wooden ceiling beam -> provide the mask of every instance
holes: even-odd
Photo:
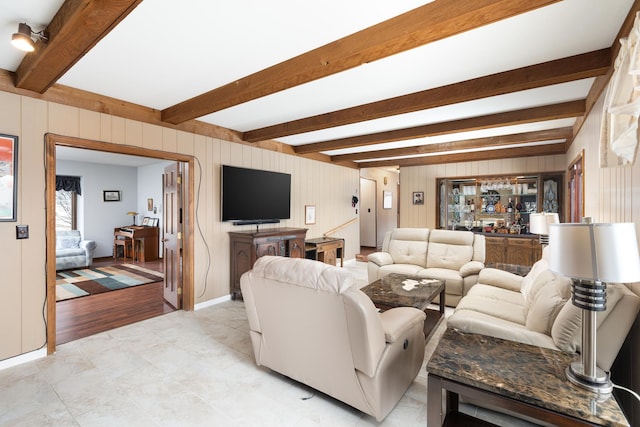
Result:
[[[357,163],[360,168],[373,168],[395,166],[416,166],[476,161],[525,157],[564,154],[565,152],[563,143],[534,146],[521,147],[480,151],[464,153],[438,155],[413,158],[380,161],[360,162]]]
[[[558,140],[567,140],[573,136],[573,127],[564,127],[555,129],[527,132],[522,133],[456,141],[392,149],[371,151],[340,155],[331,156],[331,161],[337,162],[388,158],[421,155],[443,152],[447,152],[510,145],[524,144],[534,142]]]
[[[400,15],[240,79],[170,107],[162,111],[162,120],[175,124],[199,117],[328,76],[439,40],[555,3],[559,0],[529,0],[525,2],[517,0],[439,0],[424,5]]]
[[[29,90],[42,94],[104,37],[136,7],[143,0],[118,0],[102,1],[80,0],[66,0],[45,30],[48,37],[48,42],[37,41],[35,51],[26,55],[15,72],[14,83],[17,88]]]
[[[545,106],[507,112],[446,122],[424,125],[416,127],[389,131],[338,139],[297,146],[294,149],[297,154],[304,154],[314,152],[319,152],[405,140],[445,134],[520,124],[531,123],[540,121],[576,117],[583,115],[585,110],[585,100],[579,100]]]
[[[392,98],[275,125],[242,133],[243,140],[253,142],[313,131],[433,108],[535,88],[603,75],[607,72],[611,64],[611,48],[600,50],[495,74]]]

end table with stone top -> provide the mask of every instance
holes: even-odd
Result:
[[[397,307],[413,307],[424,311],[427,316],[425,320],[424,329],[425,336],[428,340],[439,323],[444,317],[445,305],[445,283],[439,280],[416,276],[392,273],[360,289],[372,300],[376,307],[383,311]],[[439,311],[428,308],[439,295]]]

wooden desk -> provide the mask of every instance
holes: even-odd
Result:
[[[578,425],[628,427],[629,423],[612,395],[600,398],[595,394],[571,384],[566,378],[565,369],[578,356],[563,352],[477,334],[464,333],[448,328],[428,363],[427,427],[449,426],[492,425],[458,412],[459,395],[467,396],[475,401],[559,426],[571,426]],[[446,411],[443,412],[443,390],[446,391]]]
[[[139,226],[130,225],[116,228],[114,230],[114,239],[117,233],[120,235],[125,235],[132,239],[135,246],[137,240],[140,245],[140,262],[152,261],[158,259],[159,237],[159,227]]]
[[[340,238],[324,237],[305,240],[305,256],[307,259],[311,259],[323,262],[335,266],[337,258],[340,257],[340,266],[343,267],[344,261],[344,239]]]

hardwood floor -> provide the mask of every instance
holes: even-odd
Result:
[[[61,344],[101,332],[126,325],[174,311],[175,309],[164,301],[163,294],[163,282],[156,282],[148,284],[62,301],[56,303],[56,343]],[[130,259],[119,258],[116,262],[110,257],[94,259],[93,268],[117,263],[131,263]],[[162,259],[145,263],[136,264],[155,271],[163,271]]]

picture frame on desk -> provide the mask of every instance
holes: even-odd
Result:
[[[159,218],[150,218],[149,225],[154,227],[158,227],[159,223]]]
[[[119,202],[121,199],[120,191],[118,190],[103,190],[103,202]]]
[[[149,217],[144,217],[142,221],[142,226],[147,226],[151,225],[150,222],[153,219]]]

